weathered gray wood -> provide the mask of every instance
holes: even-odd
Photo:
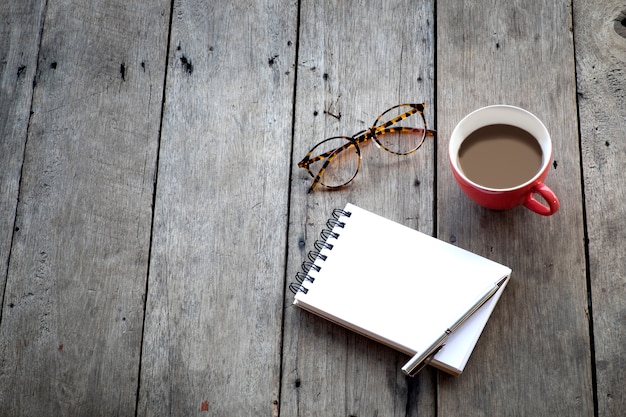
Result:
[[[28,124],[39,42],[39,34],[41,29],[44,3],[42,0],[23,1],[19,0],[9,0],[0,7],[0,310],[2,306],[9,257],[11,240],[13,233],[20,177]]]
[[[427,102],[426,119],[433,127],[434,113],[434,7],[432,2],[398,1],[364,2],[303,1],[301,5],[295,127],[288,249],[287,285],[292,281],[334,208],[342,208],[348,201],[426,233],[431,233],[433,226],[434,142],[432,138],[414,155],[402,157],[392,155],[369,144],[362,147],[363,155],[361,170],[352,184],[337,192],[320,189],[307,195],[312,178],[296,164],[316,143],[329,136],[350,135],[370,127],[379,113],[396,104],[411,102]],[[305,415],[310,416],[435,415],[434,372],[429,370],[413,380],[405,378],[400,369],[408,357],[393,350],[291,306],[293,293],[286,291],[281,414],[286,416]],[[376,257],[376,248],[372,246],[371,255]]]
[[[297,12],[294,2],[269,0],[256,2],[208,1],[178,1],[174,5],[155,212],[154,234],[141,373],[139,415],[194,416],[203,411],[212,416],[277,415],[279,397],[281,332],[292,120]]]
[[[83,1],[47,0],[46,14],[39,55],[16,222],[8,274],[0,334],[0,410],[2,415],[29,416],[54,415],[131,415],[135,412],[151,221],[151,208],[161,106],[169,5],[164,1],[133,5],[117,0],[94,4]],[[6,119],[19,122],[26,99],[17,97],[16,115]],[[30,56],[24,56],[25,80],[34,73]],[[10,29],[20,33],[18,16]],[[32,49],[25,48],[24,54],[32,54]],[[11,57],[11,66],[19,61]]]
[[[626,164],[626,30],[626,4],[619,1],[575,1],[574,6],[574,16],[579,98],[580,123],[588,235],[589,239],[589,268],[591,284],[593,322],[597,385],[598,415],[603,417],[622,415],[626,407],[626,391],[623,386],[626,379],[626,264],[623,257],[626,252],[626,204],[626,190],[624,186],[624,168]]]
[[[626,406],[624,348],[624,192],[623,187],[626,69],[625,6],[615,1],[574,1],[573,22],[570,1],[436,2],[437,38],[435,42],[434,2],[387,1],[317,2],[275,2],[175,1],[171,42],[166,58],[171,1],[139,5],[114,0],[98,3],[75,0],[0,1],[0,415],[134,415],[139,391],[139,415],[427,415],[619,415]],[[411,381],[398,372],[407,357],[291,306],[292,294],[285,291],[332,209],[349,201],[430,234],[435,226],[439,237],[513,267],[513,276],[464,373],[457,379],[429,369]],[[561,197],[562,211],[545,219],[522,208],[501,213],[480,209],[460,192],[448,170],[447,142],[454,125],[472,109],[497,102],[521,105],[541,117],[554,137],[556,165],[546,181]],[[437,160],[432,139],[415,155],[399,159],[366,145],[361,172],[352,185],[342,191],[305,193],[312,179],[295,165],[316,142],[334,134],[350,134],[368,127],[381,110],[403,101],[425,101],[427,121],[439,129]],[[165,67],[168,73],[152,254],[148,259]],[[586,272],[590,279],[598,409],[593,411],[591,342],[587,317]],[[589,265],[585,264],[584,228],[589,234]],[[575,90],[577,71],[580,121],[578,125]],[[583,220],[583,182],[587,224]]]
[[[439,237],[508,265],[513,269],[512,279],[484,332],[463,375],[456,379],[439,376],[439,415],[481,416],[486,415],[593,416],[589,327],[587,319],[587,297],[575,83],[571,10],[569,1],[507,2],[472,2],[442,1],[437,4],[438,31],[437,68],[437,115],[439,132],[438,173],[438,225]],[[546,219],[522,207],[503,213],[480,208],[463,195],[455,183],[448,166],[447,146],[449,137],[456,123],[469,112],[481,106],[499,103],[518,105],[531,111],[544,121],[553,139],[555,168],[549,174],[547,184],[560,196],[561,210],[555,215]]]

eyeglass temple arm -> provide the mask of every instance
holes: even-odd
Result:
[[[306,168],[314,163],[327,158],[335,152],[340,152],[350,147],[352,143],[347,143],[340,147],[311,158],[309,153],[298,164],[298,168]],[[423,129],[419,128],[403,127],[387,127],[378,131],[378,128],[375,132],[376,135],[382,135],[390,133],[413,133],[422,131]],[[371,138],[375,134],[370,130],[357,133],[353,138],[354,141],[358,143],[362,143]],[[425,135],[429,135],[433,136],[437,132],[434,130],[426,129]]]
[[[317,185],[321,180],[321,178],[330,162],[335,155],[343,150],[346,146],[347,145],[343,145],[343,146],[332,151],[330,151],[330,156],[329,154],[321,168],[315,177],[308,191],[308,193],[312,193]]]
[[[422,131],[423,129],[419,128],[401,127],[391,128],[389,127],[403,120],[416,113],[423,115],[423,111],[426,106],[423,104],[407,104],[413,107],[412,109],[394,118],[379,126],[372,132],[376,135],[384,134],[392,132],[401,132],[406,133]],[[425,135],[433,135],[437,132],[426,128]],[[394,108],[401,106],[402,105],[398,105],[388,110],[388,111]]]
[[[298,168],[306,168],[310,165],[314,163],[330,157],[334,153],[338,153],[349,148],[349,147],[354,145],[350,141],[340,147],[333,149],[312,158],[310,157],[310,153],[306,155],[304,159],[298,163]],[[354,140],[359,143],[364,141],[366,139],[359,139],[355,138]]]
[[[385,134],[392,133],[415,133],[424,131],[424,128],[406,127],[388,127],[381,131],[377,131],[376,134],[377,136],[381,136]],[[426,136],[433,136],[436,132],[435,130],[427,129],[426,128],[425,133]]]
[[[394,118],[379,126],[374,130],[374,134],[378,135],[387,133],[392,132],[397,132],[401,131],[406,133],[411,132],[421,131],[423,129],[417,128],[400,128],[400,130],[387,129],[391,126],[403,120],[416,113],[421,114],[423,118],[423,112],[426,106],[422,103],[423,104],[401,104],[393,107],[387,110],[384,114],[390,110],[402,106],[411,106],[412,109]],[[434,130],[426,129],[425,135],[433,135],[437,132]],[[382,117],[382,115],[378,117]]]

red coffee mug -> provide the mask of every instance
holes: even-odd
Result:
[[[503,210],[522,205],[539,214],[547,216],[555,213],[559,208],[559,201],[554,192],[543,182],[548,174],[551,162],[552,148],[550,136],[544,124],[533,114],[523,109],[507,105],[494,105],[481,108],[469,114],[459,122],[452,133],[449,145],[449,158],[454,176],[463,191],[475,202],[487,208],[498,210]],[[525,182],[509,188],[492,188],[481,185],[469,179],[462,170],[459,161],[459,151],[462,143],[470,134],[483,127],[496,124],[501,124],[513,126],[523,129],[532,135],[540,145],[542,154],[541,167],[531,179]],[[545,204],[536,198],[538,194],[545,202]]]

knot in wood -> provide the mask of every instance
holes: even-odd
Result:
[[[614,21],[614,29],[617,34],[624,38],[626,38],[626,9],[619,14],[619,15]]]

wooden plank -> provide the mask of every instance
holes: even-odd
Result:
[[[360,172],[352,184],[337,192],[320,189],[307,195],[312,178],[296,164],[315,144],[327,137],[352,134],[370,127],[381,112],[398,103],[426,102],[428,107],[425,112],[428,124],[433,127],[434,113],[434,7],[433,2],[381,1],[369,2],[305,1],[301,4],[295,127],[288,247],[287,285],[292,281],[334,208],[342,208],[349,202],[429,234],[433,231],[434,141],[430,137],[417,153],[403,157],[392,155],[370,144],[362,147],[363,157]],[[281,413],[285,415],[343,415],[350,416],[381,415],[390,416],[435,415],[434,372],[430,369],[415,379],[405,378],[400,369],[408,357],[292,306],[293,294],[286,290]]]
[[[626,191],[623,186],[626,161],[626,146],[624,139],[626,123],[626,6],[621,1],[574,1],[574,13],[579,107],[588,236],[589,240],[589,266],[591,286],[598,406],[598,416],[613,416],[621,414],[626,407],[626,392],[623,387],[626,379],[626,349],[625,345],[626,313],[624,301],[626,297],[626,264],[622,261],[626,248],[626,204]]]
[[[42,23],[44,2],[40,0],[23,1],[11,0],[0,3],[0,45],[4,45],[0,52],[0,257],[0,309],[3,304],[3,298],[18,197],[18,191],[27,132],[39,42],[39,35]]]
[[[486,415],[593,416],[593,406],[583,227],[571,11],[569,1],[503,2],[475,2],[470,5],[454,1],[442,1],[437,4],[438,47],[437,52],[437,83],[439,143],[438,162],[438,234],[441,238],[510,266],[513,271],[512,279],[484,332],[463,375],[455,380],[440,374],[438,403],[441,415],[482,416]],[[504,212],[484,210],[464,196],[455,182],[448,167],[447,145],[450,135],[457,122],[470,111],[483,106],[498,103],[513,104],[527,109],[542,119],[552,136],[554,165],[546,183],[560,196],[561,210],[552,217],[542,217],[522,207]]]
[[[287,219],[292,110],[297,13],[295,2],[270,0],[254,2],[207,1],[178,1],[174,4],[155,214],[155,223],[141,373],[139,415],[187,416],[206,412],[212,416],[274,415],[278,412],[283,284]]]
[[[16,226],[8,274],[0,334],[0,408],[5,415],[133,415],[135,411],[151,222],[151,208],[159,131],[169,5],[164,1],[134,6],[122,1],[108,1],[95,8],[91,2],[51,0],[46,3],[45,25],[41,41],[16,222]]]

